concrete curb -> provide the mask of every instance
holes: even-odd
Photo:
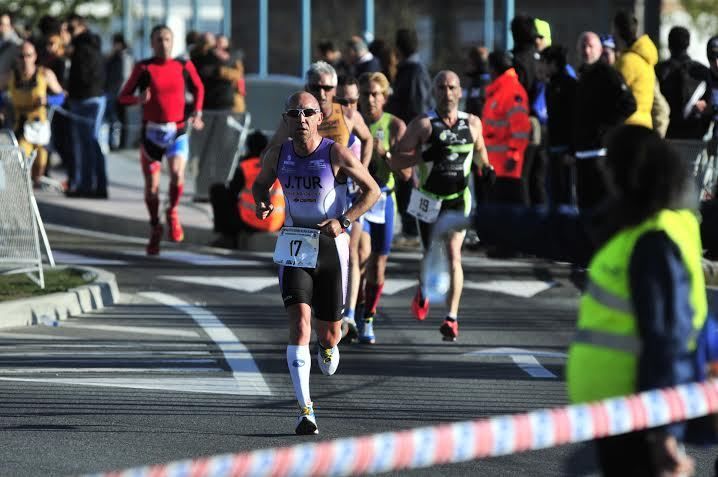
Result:
[[[71,267],[86,272],[93,273],[96,277],[92,283],[71,289],[66,292],[55,293],[43,296],[16,300],[0,303],[0,329],[37,325],[44,320],[53,321],[60,321],[72,316],[100,309],[117,303],[120,298],[120,292],[114,274],[98,268],[82,266]]]

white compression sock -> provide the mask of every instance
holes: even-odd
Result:
[[[311,364],[311,356],[308,345],[288,345],[286,353],[288,367],[295,393],[300,406],[303,407],[312,405],[309,390],[309,383]]]

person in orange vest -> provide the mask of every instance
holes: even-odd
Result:
[[[212,243],[213,247],[236,248],[238,234],[245,231],[250,232],[259,231],[274,232],[280,229],[284,220],[284,209],[285,205],[281,187],[278,181],[273,185],[270,196],[274,210],[273,214],[266,220],[257,220],[251,188],[261,168],[260,154],[267,146],[268,139],[261,131],[255,131],[247,137],[247,154],[240,162],[229,184],[219,183],[212,186],[210,190],[210,200],[213,208],[214,224],[214,231],[219,233],[220,237]]]
[[[484,140],[490,164],[495,168],[496,181],[489,193],[490,202],[529,204],[528,186],[522,180],[525,151],[529,143],[531,128],[527,93],[521,84],[514,68],[512,56],[509,52],[498,50],[489,55],[489,70],[492,81],[486,88],[486,98],[482,115]]]

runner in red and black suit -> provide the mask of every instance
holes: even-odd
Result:
[[[179,243],[185,236],[179,220],[177,209],[184,186],[184,170],[189,151],[186,130],[189,125],[196,129],[203,129],[202,110],[204,95],[204,87],[191,60],[171,59],[173,33],[166,25],[158,25],[151,31],[151,40],[154,56],[136,64],[130,77],[120,92],[119,103],[127,105],[143,103],[142,138],[140,156],[145,183],[145,201],[150,215],[151,235],[146,251],[148,255],[158,255],[163,229],[159,219],[159,182],[162,156],[166,156],[170,173],[169,206],[166,212],[169,240]],[[195,96],[194,113],[189,118],[185,118],[185,90],[188,85]],[[139,96],[133,94],[139,89]]]

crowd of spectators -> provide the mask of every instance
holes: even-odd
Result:
[[[50,153],[56,154],[67,173],[67,180],[60,185],[68,197],[108,198],[105,151],[136,146],[140,127],[139,120],[129,120],[127,108],[118,103],[118,93],[128,78],[137,58],[121,33],[114,33],[108,54],[103,53],[101,37],[91,29],[86,19],[76,13],[63,18],[47,15],[40,18],[33,24],[16,21],[11,13],[3,11],[0,15],[0,126],[13,129],[25,153],[35,159],[32,177],[35,186],[40,187],[45,176],[50,173],[46,167]],[[182,57],[195,63],[201,79],[208,91],[206,108],[237,112],[245,112],[245,98],[244,70],[241,57],[231,49],[228,37],[206,33],[189,32],[186,37],[187,50]],[[101,138],[103,123],[109,132]],[[192,107],[191,95],[188,91],[188,109]]]
[[[517,180],[514,192],[498,195],[499,200],[528,204],[569,204],[584,208],[594,207],[606,193],[598,172],[605,157],[604,138],[611,128],[622,123],[648,126],[670,139],[702,139],[708,132],[718,108],[714,103],[714,90],[718,90],[718,37],[712,38],[707,47],[708,68],[687,56],[690,34],[683,26],[674,28],[667,39],[671,57],[659,63],[657,48],[648,35],[638,35],[636,18],[624,11],[614,16],[612,32],[583,32],[576,41],[577,64],[575,70],[568,61],[573,39],[562,39],[563,45],[552,41],[549,22],[519,14],[510,22],[515,48],[508,52],[476,46],[469,49],[462,79],[465,111],[484,117],[490,91],[508,97],[526,95],[530,129],[506,136],[529,133],[527,146],[514,147],[510,175]],[[11,83],[16,94],[3,95],[2,120],[22,139],[25,133],[47,137],[41,124],[48,123],[51,141],[25,148],[39,160],[32,177],[37,183],[44,173],[48,150],[60,156],[68,174],[67,196],[107,198],[107,183],[104,154],[100,142],[100,127],[104,121],[109,125],[109,148],[127,147],[128,117],[116,98],[136,59],[122,34],[114,34],[108,56],[103,54],[100,38],[79,14],[61,18],[46,16],[38,19],[34,29],[16,30],[11,14],[0,14],[0,89],[9,93]],[[419,58],[417,32],[404,28],[397,30],[392,42],[379,37],[370,42],[360,35],[350,36],[342,45],[330,40],[319,41],[316,58],[330,63],[340,76],[358,77],[365,72],[383,72],[392,86],[386,109],[406,122],[433,108],[430,70]],[[206,89],[205,109],[244,112],[246,91],[242,58],[234,53],[226,36],[191,31],[185,37],[187,49],[180,57],[194,64]],[[36,75],[45,76],[52,72],[62,90],[59,95],[51,78],[37,103],[37,111],[28,116],[17,108],[23,88],[30,92]],[[26,78],[11,79],[23,70],[22,52],[25,42],[35,48],[37,71],[25,69]],[[402,213],[402,240],[415,241],[416,229],[413,218]],[[412,181],[397,184],[398,210],[405,210]],[[519,80],[492,90],[489,86],[511,69]],[[478,183],[476,196],[479,201],[490,198]],[[187,109],[193,105],[188,91]],[[490,119],[510,121],[508,116]]]

